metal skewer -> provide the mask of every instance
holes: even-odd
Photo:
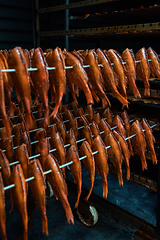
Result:
[[[0,71],[5,72],[16,72],[16,69],[3,69]],[[37,71],[37,68],[28,68],[29,73],[30,72],[33,71]],[[54,70],[57,68],[53,67],[47,67],[47,70]],[[72,66],[65,66],[65,69],[71,69],[74,67]],[[84,68],[90,67],[90,65],[83,65],[83,69]],[[141,62],[141,60],[137,60],[139,61],[135,61],[135,63]],[[98,66],[103,67],[103,65],[102,64],[98,64]],[[148,59],[148,61],[152,61],[152,59]],[[122,62],[122,64],[126,64],[126,62]],[[111,63],[111,65],[114,65],[114,63]]]

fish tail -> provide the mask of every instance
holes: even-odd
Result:
[[[129,102],[119,93],[114,94],[114,96],[123,104],[122,108],[124,108],[126,105],[127,109],[128,107]]]
[[[5,118],[3,118],[2,121],[3,124],[6,129],[6,130],[8,137],[11,137],[11,126],[7,117]]]
[[[4,220],[2,224],[1,222],[1,226],[0,229],[1,235],[3,240],[7,240],[7,236],[6,231],[5,221]]]
[[[133,150],[130,139],[128,139],[127,142],[129,151],[131,156],[134,156]]]
[[[122,173],[122,169],[119,169],[118,174],[118,176],[119,186],[123,186],[123,182]]]
[[[152,160],[153,164],[155,164],[156,166],[157,162],[157,157],[155,152],[153,148],[151,151]]]
[[[46,129],[49,124],[49,115],[48,110],[46,107],[44,110],[44,126],[42,126]]]
[[[103,198],[106,198],[107,200],[108,190],[108,184],[106,178],[104,182],[103,180]]]
[[[48,230],[48,222],[46,214],[43,214],[42,221],[42,229],[43,235],[44,233],[47,237],[49,235]]]
[[[27,112],[29,113],[26,113],[25,120],[26,122],[26,126],[28,130],[30,130],[34,129],[34,124],[31,114],[31,112]]]
[[[92,192],[94,184],[94,180],[95,179],[91,180],[91,186],[88,194],[86,198],[85,199],[87,202]]]
[[[133,85],[133,86],[132,90],[135,98],[141,98],[141,95],[136,85]]]
[[[77,182],[77,200],[75,204],[75,208],[78,208],[80,198],[81,192],[81,185],[82,185],[80,181],[78,184]]]
[[[65,208],[66,214],[66,216],[68,224],[74,224],[74,217],[71,209],[70,206],[67,206],[67,208]]]
[[[108,107],[109,106],[110,108],[111,104],[109,100],[105,94],[105,98],[104,95],[102,98],[101,96],[102,106],[103,110],[104,109]]]
[[[23,240],[28,240],[28,230],[25,229],[23,233]]]
[[[140,158],[141,158],[142,166],[142,171],[147,170],[147,164],[145,156],[145,153],[143,151],[142,154]]]
[[[127,167],[127,174],[126,179],[129,180],[130,178],[130,167]]]
[[[144,90],[145,88],[144,92],[144,96],[145,96],[149,97],[150,95],[150,83],[149,85],[148,80],[147,78],[145,83],[144,81]]]

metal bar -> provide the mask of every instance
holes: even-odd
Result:
[[[160,29],[160,22],[156,22],[154,23],[137,24],[131,25],[112,26],[108,27],[91,28],[79,29],[74,29],[66,31],[65,30],[53,31],[48,31],[40,32],[38,33],[39,37],[58,36],[66,36],[64,35],[72,36],[81,35],[85,35],[102,34],[116,34],[123,33],[125,34],[132,33],[134,34],[138,32],[140,33],[146,31],[159,31]]]
[[[87,6],[100,4],[114,1],[118,1],[116,0],[87,0],[85,1],[81,1],[68,4],[55,6],[51,7],[38,9],[38,14],[51,12],[63,10],[75,8]]]

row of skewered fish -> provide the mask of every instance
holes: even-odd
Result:
[[[63,52],[60,48],[48,49],[44,54],[41,48],[33,49],[29,51],[17,47],[9,51],[0,51],[0,69],[2,70],[10,68],[16,71],[8,73],[0,71],[0,87],[1,95],[0,113],[4,126],[6,126],[8,136],[11,136],[11,131],[9,121],[7,114],[8,113],[9,117],[13,116],[16,109],[15,105],[12,101],[11,96],[13,89],[15,89],[19,105],[21,105],[24,112],[27,129],[30,130],[35,127],[31,109],[32,104],[31,93],[35,96],[35,104],[38,100],[43,104],[44,114],[44,123],[43,127],[46,128],[49,124],[49,117],[48,92],[50,87],[51,99],[51,103],[55,102],[55,106],[50,115],[55,117],[61,104],[63,96],[66,92],[66,83],[70,89],[71,93],[76,104],[78,104],[77,99],[79,95],[79,89],[83,90],[88,104],[94,104],[94,100],[97,102],[102,101],[102,106],[104,109],[111,104],[105,93],[109,91],[122,103],[123,107],[128,107],[127,94],[126,90],[128,84],[135,97],[141,97],[135,82],[136,80],[136,75],[143,81],[145,90],[144,95],[149,97],[150,93],[150,87],[149,83],[150,73],[160,79],[160,68],[158,56],[151,47],[146,50],[145,48],[141,48],[134,56],[133,51],[127,48],[123,52],[121,56],[116,50],[110,49],[108,51],[99,49],[95,50],[78,51],[68,52],[65,48]],[[27,69],[30,68],[37,68],[36,72],[34,69],[30,73]],[[48,71],[46,67],[55,67],[55,69]],[[5,101],[7,105],[7,113],[5,107]],[[85,65],[89,65],[89,67],[82,67]],[[151,59],[150,63],[147,59]]]
[[[48,226],[46,212],[45,187],[45,178],[51,184],[55,197],[61,201],[66,213],[67,223],[74,223],[74,220],[71,208],[67,198],[67,186],[65,180],[65,163],[73,163],[68,166],[77,185],[77,200],[75,204],[76,209],[78,207],[81,191],[82,181],[81,164],[79,160],[79,154],[76,139],[81,138],[83,142],[80,147],[80,153],[81,159],[89,174],[91,182],[91,187],[86,200],[88,200],[93,189],[95,174],[95,168],[102,179],[103,189],[103,197],[107,198],[108,191],[107,176],[109,171],[108,158],[117,170],[119,184],[123,186],[122,171],[122,162],[124,161],[127,171],[127,179],[130,178],[129,158],[133,153],[132,145],[140,157],[142,164],[142,170],[147,169],[147,164],[145,156],[146,146],[151,150],[153,164],[157,164],[157,160],[154,148],[154,138],[151,130],[146,120],[142,119],[141,123],[137,120],[130,125],[130,120],[125,110],[119,117],[119,115],[113,116],[109,108],[105,110],[101,118],[100,114],[94,112],[92,105],[88,105],[85,110],[78,108],[76,104],[72,102],[70,110],[65,104],[61,110],[61,117],[54,118],[54,124],[46,129],[37,130],[34,136],[36,146],[35,151],[37,158],[31,161],[31,146],[29,134],[24,121],[23,115],[18,119],[22,122],[17,123],[11,131],[14,135],[12,144],[15,148],[13,158],[9,160],[7,153],[0,150],[0,164],[1,168],[0,181],[0,198],[1,204],[0,227],[3,240],[7,238],[5,228],[5,218],[4,184],[6,186],[12,183],[16,186],[9,190],[11,205],[13,209],[13,202],[17,207],[21,216],[24,230],[23,239],[27,239],[28,231],[27,199],[28,185],[24,179],[34,176],[35,180],[29,181],[29,187],[33,195],[42,217],[42,232],[48,235]],[[3,144],[6,135],[5,126],[0,132],[3,149],[5,148]],[[20,162],[15,166],[9,167],[13,161]],[[125,140],[128,136],[136,134],[133,138]],[[51,170],[49,174],[45,175],[42,173]],[[25,132],[26,139],[23,135]],[[143,134],[142,128],[145,130]]]

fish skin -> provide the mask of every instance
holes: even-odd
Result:
[[[27,172],[29,161],[29,156],[26,144],[23,143],[22,145],[18,146],[19,147],[15,149],[14,154],[14,159],[15,161],[19,161],[19,163],[20,163],[23,170],[24,176],[26,180],[27,176]]]
[[[124,108],[126,106],[128,109],[128,102],[119,92],[116,85],[117,85],[116,82],[115,76],[111,62],[106,52],[105,54],[99,47],[96,51],[98,60],[98,63],[103,65],[103,67],[101,67],[101,71],[104,81],[106,85],[107,90],[110,90],[117,99],[123,104],[122,108]]]
[[[157,159],[156,154],[154,149],[154,145],[155,139],[152,133],[152,131],[150,127],[150,126],[145,118],[143,118],[141,122],[142,128],[146,130],[144,132],[146,143],[147,143],[147,147],[149,148],[151,152],[152,160],[153,164],[157,164]]]
[[[45,169],[45,162],[47,157],[49,153],[50,147],[50,143],[48,138],[42,138],[44,139],[40,139],[38,143],[36,144],[35,155],[40,154],[40,158],[39,156],[38,158],[42,166],[43,172]]]
[[[118,142],[114,136],[112,132],[109,133],[109,134],[105,136],[104,141],[106,148],[107,146],[111,146],[111,147],[107,149],[109,159],[112,163],[115,168],[116,168],[118,177],[119,185],[122,186],[123,186],[122,169],[122,154],[120,146],[118,143]]]
[[[92,145],[92,151],[93,153],[97,151],[99,152],[94,155],[95,162],[95,166],[98,173],[101,177],[102,178],[103,192],[103,198],[107,198],[108,193],[108,189],[107,176],[109,172],[108,159],[108,155],[106,150],[105,147],[104,143],[100,136],[99,135],[93,140]]]
[[[85,126],[82,131],[81,134],[81,139],[87,138],[86,139],[86,140],[89,144],[91,147],[92,143],[92,139],[93,141],[92,134],[91,130],[89,126]]]
[[[34,122],[32,118],[31,111],[31,102],[32,104],[31,95],[31,90],[30,86],[29,75],[27,65],[24,56],[23,51],[21,47],[16,47],[10,51],[8,57],[8,62],[9,68],[17,69],[16,70],[16,72],[10,73],[14,84],[16,87],[17,98],[18,98],[20,103],[21,99],[25,107],[26,117],[25,115],[26,125],[29,131],[30,130],[34,129]]]
[[[86,156],[86,158],[82,160],[82,161],[88,172],[90,178],[91,186],[88,194],[85,199],[87,202],[92,192],[94,184],[95,176],[95,162],[93,154],[92,156],[92,151],[91,147],[87,141],[83,141],[83,142],[80,148],[80,155],[81,157]]]
[[[142,130],[142,127],[139,121],[137,119],[136,121],[132,123],[131,128],[130,134],[132,135],[135,134],[137,135],[133,137],[132,136],[131,141],[133,146],[135,150],[139,156],[141,160],[142,166],[142,171],[147,170],[147,164],[145,154],[146,149],[146,145],[145,136]]]
[[[126,111],[124,110],[121,114],[122,121],[123,121],[126,132],[126,137],[129,137],[130,135],[130,119]],[[127,142],[131,157],[132,156],[134,156],[133,149],[132,150],[131,140],[129,139],[127,139]]]
[[[2,74],[4,85],[5,98],[7,106],[8,114],[9,117],[13,117],[14,116],[14,112],[15,112],[17,108],[15,104],[13,103],[11,99],[11,95],[13,90],[13,84],[10,76],[9,73],[5,72],[2,73]],[[8,65],[6,57],[1,53],[3,52],[0,52],[0,63],[1,69],[8,69]]]
[[[73,66],[73,68],[71,69],[67,69],[66,73],[67,79],[67,85],[69,82],[74,84],[78,86],[78,88],[82,89],[83,90],[86,97],[87,103],[88,104],[92,104],[94,103],[91,92],[88,85],[88,78],[86,73],[82,66],[80,61],[71,53],[67,52],[67,54],[65,56],[65,62],[66,66]],[[72,88],[71,91],[72,93]]]
[[[53,65],[56,69],[52,71],[49,72],[50,86],[50,90],[54,85],[55,95],[55,106],[50,116],[55,116],[57,113],[59,108],[64,94],[65,94],[66,90],[66,78],[65,61],[64,56],[61,49],[57,47],[52,51],[50,51],[46,58],[46,60],[48,64],[49,67],[53,67]],[[52,99],[51,102],[52,103],[53,103]]]
[[[87,106],[85,110],[85,115],[88,114],[90,114],[85,117],[88,119],[89,123],[91,123],[93,118],[94,112],[92,104],[91,104],[87,105]]]
[[[84,60],[84,65],[90,65],[90,67],[88,68],[86,68],[87,76],[88,74],[89,81],[93,88],[98,94],[101,99],[102,103],[102,108],[106,108],[107,106],[111,106],[111,104],[105,93],[103,89],[103,81],[104,81],[101,74],[96,57],[96,55],[95,51],[91,50],[91,52],[90,50]]]
[[[79,158],[78,152],[76,148],[72,145],[67,151],[66,157],[66,161],[67,163],[72,161],[73,163],[69,165],[70,170],[73,177],[74,181],[77,185],[77,200],[75,204],[75,208],[78,208],[80,196],[81,195],[82,179],[81,164]]]
[[[15,125],[12,130],[12,134],[14,135],[13,142],[14,142],[14,146],[19,146],[20,145],[21,133],[22,129],[21,131],[21,124],[19,123]]]
[[[102,115],[103,119],[104,117],[105,119],[110,126],[112,126],[113,117],[113,113],[111,112],[110,108],[106,108],[103,113]]]
[[[158,77],[159,81],[160,79],[160,67],[159,58],[156,52],[150,47],[147,49],[148,59],[149,59],[153,60],[149,62],[149,65],[151,73],[153,77]]]
[[[58,132],[60,133],[64,143],[65,143],[66,129],[65,124],[62,122],[60,122],[56,124]]]
[[[2,120],[2,122],[3,124],[6,129],[6,130],[8,137],[11,137],[11,128],[9,120],[6,112],[5,103],[4,87],[4,83],[2,75],[1,66],[0,67],[0,112]]]
[[[129,180],[130,178],[130,165],[129,167],[130,154],[127,143],[123,136],[118,132],[114,130],[113,129],[113,133],[119,143],[121,147],[122,152],[124,159],[125,164],[126,166],[127,174],[126,179]]]
[[[40,164],[39,160],[35,159],[31,161],[28,166],[28,178],[33,177],[35,179],[29,182],[29,187],[35,200],[37,206],[41,215],[42,221],[42,230],[43,234],[49,235],[48,230],[48,222],[46,212],[46,205],[45,190],[45,186],[46,186],[42,168]]]
[[[96,138],[99,134],[100,136],[100,133],[98,125],[96,122],[92,121],[92,123],[90,127],[92,134],[93,136],[94,134],[93,138]]]
[[[99,113],[100,112],[96,113],[93,115],[93,117],[92,121],[96,122],[97,124],[98,125],[101,120],[101,117]]]
[[[5,204],[5,194],[3,180],[1,172],[0,174],[0,214],[1,212],[0,217],[0,230],[2,238],[2,240],[7,240],[8,238],[7,239],[6,228],[6,219]]]
[[[51,149],[56,149],[56,151],[52,152],[52,153],[58,161],[58,162],[60,166],[66,163],[65,157],[66,153],[66,148],[65,150],[63,139],[62,140],[60,133],[58,131],[53,135],[51,135],[50,142]],[[66,178],[65,175],[65,167],[63,167],[62,171],[64,178]]]
[[[36,68],[39,70],[37,71],[33,71],[32,73],[32,77],[33,83],[35,87],[37,96],[39,96],[40,99],[43,105],[44,111],[44,120],[43,127],[46,128],[49,124],[49,120],[48,103],[48,99],[49,81],[49,76],[47,68],[46,69],[47,65],[42,49],[38,47],[34,51],[33,56],[31,60],[31,64],[32,68]]]
[[[14,144],[13,146],[13,141],[12,137],[8,137],[7,132],[5,127],[4,127],[0,130],[1,144],[1,148],[6,150],[5,153],[7,157],[7,158],[11,164],[13,161],[13,148]]]
[[[37,131],[36,132],[34,136],[34,141],[39,141],[41,139],[46,138],[47,134],[46,129],[41,129]]]
[[[136,70],[135,57],[132,49],[130,49],[126,48],[122,53],[122,58],[123,62],[126,62],[124,70],[127,77],[129,88],[131,89],[133,93],[135,98],[141,98],[141,96],[135,82],[136,80]]]
[[[148,55],[146,50],[144,47],[140,49],[135,55],[136,62],[137,61],[141,61],[136,63],[136,73],[140,80],[144,82],[144,96],[150,97],[148,96],[150,96],[150,85],[148,79],[149,81],[150,76],[150,72],[148,60]]]
[[[85,126],[89,126],[89,123],[87,119],[84,115],[82,115],[77,119],[78,125],[78,127]]]
[[[78,151],[76,140],[73,129],[72,128],[67,132],[65,140],[65,145],[70,144],[72,146],[73,144],[77,151]],[[65,148],[67,149],[70,147]]]
[[[11,182],[16,186],[12,188],[12,192],[15,205],[16,205],[17,209],[18,210],[22,221],[23,227],[23,236],[21,236],[23,240],[28,240],[28,221],[27,204],[27,197],[26,184],[22,168],[20,164],[17,164],[13,169],[11,175]]]
[[[78,125],[76,117],[75,119],[71,111],[65,106],[64,109],[63,107],[65,113],[63,117],[65,118],[63,119],[67,121],[65,124],[68,131],[71,129],[69,128],[72,128],[74,132],[75,137],[77,140],[78,134]]]
[[[70,205],[67,198],[68,191],[67,189],[67,185],[64,179],[61,169],[60,169],[57,161],[53,155],[49,154],[45,163],[45,171],[47,171],[51,169],[52,171],[51,173],[47,174],[47,179],[51,185],[54,193],[56,197],[57,198],[61,201],[63,206],[66,213],[67,222],[70,224],[74,224],[74,219]]]
[[[126,130],[123,124],[123,122],[120,116],[118,115],[116,115],[113,119],[112,124],[112,128],[115,128],[117,132],[118,130],[122,135],[122,137],[123,135],[125,139],[127,135],[126,134]]]
[[[127,81],[124,70],[124,67],[122,63],[122,59],[119,53],[113,49],[109,49],[107,52],[107,54],[111,62],[114,63],[114,67],[113,67],[116,74],[117,74],[118,80],[118,88],[122,96],[126,99],[127,99],[127,95],[126,91],[127,85]]]
[[[74,117],[79,117],[84,115],[84,111],[82,107],[78,108],[79,107],[75,108],[74,109]]]
[[[105,136],[109,134],[111,131],[111,127],[110,126],[104,118],[102,118],[98,126],[100,131],[101,136],[101,137],[104,141]],[[104,133],[101,133],[102,132],[104,131]]]
[[[0,165],[2,169],[1,171],[3,179],[5,186],[7,186],[11,183],[10,182],[11,171],[9,162],[4,152],[0,149]],[[10,190],[6,191],[8,192],[10,197],[11,211],[13,210],[13,200],[12,191]]]
[[[28,132],[29,131],[26,131],[22,133],[21,134],[20,144],[24,144],[22,143],[26,144],[29,156],[31,156],[32,147],[31,142],[30,136]]]

